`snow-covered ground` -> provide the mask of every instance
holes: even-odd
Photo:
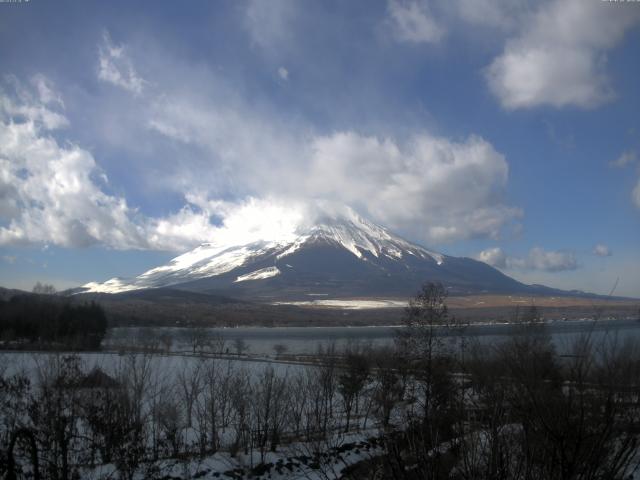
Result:
[[[164,425],[158,409],[166,401],[183,411],[177,415],[181,425],[178,430],[180,449],[189,454],[173,455],[161,454],[160,460],[138,462],[134,479],[158,478],[189,479],[193,478],[280,479],[339,479],[344,468],[365,459],[378,455],[380,451],[375,439],[378,430],[372,413],[368,422],[362,420],[362,415],[352,417],[350,433],[342,433],[345,425],[337,391],[333,399],[335,410],[328,424],[329,435],[305,442],[300,440],[303,430],[294,435],[293,424],[286,422],[281,427],[281,438],[275,451],[270,450],[269,444],[261,449],[256,447],[231,453],[239,434],[238,418],[231,416],[228,425],[218,425],[219,453],[198,455],[200,436],[211,426],[204,421],[206,413],[208,391],[217,396],[227,378],[234,389],[250,388],[247,398],[242,400],[253,423],[246,423],[253,446],[258,444],[254,436],[259,433],[261,407],[270,370],[281,381],[287,381],[286,396],[277,403],[292,416],[292,404],[304,398],[304,408],[311,408],[311,397],[302,397],[298,391],[295,400],[289,398],[303,379],[316,383],[307,376],[310,366],[293,365],[261,361],[197,358],[187,355],[84,353],[18,353],[2,352],[0,356],[0,374],[6,378],[16,375],[26,375],[36,393],[43,379],[52,379],[67,368],[69,358],[78,357],[83,372],[90,372],[97,368],[131,388],[135,391],[135,385],[143,385],[141,405],[147,427],[145,433],[148,453]],[[80,467],[79,478],[95,480],[120,477],[121,473],[114,464],[106,463],[91,468]],[[193,427],[186,426],[186,406],[182,388],[188,388],[193,378],[200,378],[193,413]],[[80,426],[78,435],[86,434],[86,427]],[[238,384],[245,377],[251,386]],[[231,392],[226,402],[236,402]],[[210,368],[214,368],[218,376],[212,377]],[[236,408],[229,403],[227,408]],[[362,427],[355,431],[356,424]],[[152,433],[152,423],[156,432]]]
[[[285,379],[288,386],[279,406],[287,405],[288,413],[280,433],[290,441],[279,441],[276,451],[270,452],[263,446],[261,451],[253,447],[245,452],[241,449],[231,456],[232,445],[242,432],[244,421],[231,422],[225,427],[219,427],[220,451],[215,454],[198,455],[198,440],[209,425],[205,422],[186,425],[183,412],[176,417],[182,419],[180,430],[181,439],[180,444],[186,454],[156,461],[151,464],[141,463],[132,479],[139,480],[149,478],[148,467],[155,469],[154,478],[178,478],[295,479],[338,479],[345,468],[359,461],[377,456],[382,452],[374,439],[379,433],[379,413],[369,413],[379,384],[374,379],[368,383],[360,400],[359,416],[352,420],[350,434],[340,434],[346,424],[338,393],[334,391],[330,428],[323,430],[334,433],[320,441],[301,442],[297,427],[293,437],[294,428],[292,423],[297,407],[292,404],[301,400],[304,405],[322,405],[310,392],[321,384],[318,377],[307,375],[309,371],[322,372],[320,368],[275,362],[275,355],[241,359],[197,357],[187,354],[116,354],[115,353],[80,353],[84,371],[90,371],[97,367],[118,379],[130,379],[135,372],[148,378],[144,381],[145,410],[150,422],[155,422],[156,428],[163,425],[157,413],[164,400],[180,409],[186,408],[182,389],[189,387],[185,379],[194,378],[195,369],[201,368],[203,382],[195,390],[202,398],[202,406],[209,405],[205,399],[207,385],[215,386],[210,392],[218,392],[225,379],[232,379],[230,384],[242,389],[244,384],[233,383],[245,379],[252,385],[239,397],[228,396],[227,400],[232,409],[235,402],[246,403],[248,411],[253,411],[253,421],[249,435],[253,446],[263,424],[261,404],[268,389],[277,387],[277,383],[268,384],[269,376],[264,374],[271,369],[279,379]],[[39,375],[61,358],[64,354],[0,352],[0,372],[5,376],[23,372],[37,385]],[[398,402],[389,416],[392,425],[399,426],[409,418],[415,418],[416,399],[421,393],[409,383],[403,397],[408,401]],[[80,474],[83,479],[99,480],[120,476],[114,465],[108,464],[93,468],[83,468]],[[219,376],[208,377],[207,364],[213,364]],[[439,448],[448,449],[451,444],[443,443]],[[201,420],[207,416],[205,408],[202,412]],[[165,329],[175,334],[178,329]],[[313,414],[306,418],[315,418]]]
[[[83,352],[79,353],[19,352],[6,352],[0,351],[0,372],[4,371],[5,375],[12,375],[18,373],[25,373],[31,378],[37,378],[38,371],[48,366],[54,359],[69,355],[77,355],[81,360],[84,371],[90,371],[97,368],[109,373],[122,371],[132,355],[142,358],[149,362],[150,369],[162,373],[164,380],[171,382],[182,372],[192,370],[203,362],[212,361],[217,363],[222,368],[234,371],[246,371],[252,376],[257,376],[267,368],[272,368],[278,376],[285,377],[301,372],[306,366],[292,363],[278,362],[268,358],[260,359],[253,359],[246,357],[235,359],[228,357],[218,358],[185,354],[172,354],[168,355],[160,353],[146,354],[142,353],[134,354],[98,353]]]
[[[382,451],[376,438],[377,430],[337,435],[323,442],[324,452],[314,452],[321,445],[298,442],[283,447],[276,452],[267,452],[262,460],[259,451],[255,450],[231,456],[227,451],[196,458],[162,460],[149,465],[141,465],[138,473],[133,477],[137,480],[146,479],[146,471],[151,467],[164,478],[183,479],[191,479],[195,478],[210,479],[224,478],[266,480],[329,480],[341,478],[344,469],[359,462],[380,455]],[[82,474],[83,480],[102,480],[117,476],[117,468],[110,463],[91,469],[85,469]]]
[[[356,310],[367,309],[390,308],[401,308],[406,307],[407,303],[405,300],[382,299],[376,300],[342,299],[316,299],[318,300],[302,301],[280,302],[275,302],[275,304],[280,304],[315,307],[322,307],[344,309],[352,309]]]

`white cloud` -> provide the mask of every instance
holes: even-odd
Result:
[[[547,251],[539,247],[535,247],[531,249],[526,257],[507,256],[500,247],[495,247],[480,252],[475,258],[497,268],[535,271],[558,272],[578,269],[578,263],[573,252],[567,251]]]
[[[490,89],[506,109],[529,108],[544,105],[556,107],[573,106],[588,108],[597,106],[611,99],[614,95],[606,69],[606,52],[618,43],[626,31],[640,21],[640,10],[635,5],[611,2],[576,0],[553,0],[544,4],[525,23],[521,33],[508,41],[502,54],[493,61],[486,71],[486,76]]]
[[[609,162],[609,165],[614,167],[623,168],[637,160],[637,154],[635,150],[627,150],[622,153],[618,158]]]
[[[476,135],[454,140],[422,131],[404,138],[344,131],[321,135],[297,118],[289,120],[262,103],[248,103],[214,73],[200,68],[186,71],[163,58],[153,78],[163,79],[164,94],[140,96],[134,108],[111,119],[131,134],[121,148],[148,148],[153,154],[153,188],[185,196],[185,206],[175,213],[158,218],[148,217],[128,204],[124,197],[109,193],[94,155],[80,145],[64,142],[60,131],[53,137],[50,131],[68,126],[61,99],[43,76],[47,88],[0,96],[1,114],[0,139],[0,243],[48,243],[65,246],[80,246],[98,243],[115,248],[140,248],[180,250],[211,240],[221,232],[211,221],[211,217],[224,224],[233,221],[247,201],[257,202],[253,208],[267,209],[309,199],[350,205],[368,218],[427,243],[441,243],[476,237],[499,238],[502,228],[523,214],[504,199],[509,168],[506,159],[486,140]],[[112,47],[109,56],[122,59],[127,46]],[[167,84],[168,72],[181,71],[180,81]],[[170,144],[174,152],[160,151]]]
[[[217,84],[212,90],[199,91],[195,88],[188,92],[173,92],[151,101],[147,106],[148,110],[141,113],[141,118],[148,118],[147,128],[152,131],[176,142],[182,143],[178,151],[195,150],[196,155],[171,158],[162,168],[168,173],[166,187],[176,189],[180,193],[205,192],[209,198],[260,196],[296,187],[304,176],[304,167],[308,157],[307,139],[300,131],[300,126],[282,123],[274,113],[260,111],[259,106],[249,105],[230,94],[220,95]]]
[[[508,204],[504,197],[509,168],[506,159],[485,139],[474,135],[456,141],[421,131],[402,139],[350,131],[337,131],[323,136],[297,118],[289,119],[263,105],[250,104],[234,95],[214,73],[198,78],[199,71],[179,90],[173,89],[156,98],[140,103],[137,107],[149,130],[183,145],[181,150],[195,151],[195,155],[172,157],[162,168],[167,179],[166,187],[181,193],[190,192],[189,201],[198,196],[200,208],[204,201],[223,198],[276,197],[329,200],[349,205],[373,220],[424,242],[440,243],[475,237],[498,237],[503,226],[522,215],[522,211]]]
[[[351,132],[342,132],[326,137],[315,137],[312,142],[312,158],[308,178],[303,184],[305,190],[319,196],[338,199],[344,203],[355,206],[384,225],[408,231],[430,242],[441,243],[465,238],[480,237],[498,238],[502,225],[520,216],[522,212],[501,202],[500,198],[507,181],[508,165],[504,157],[482,138],[473,135],[460,143],[423,133],[417,135],[403,143],[393,139],[364,136]]]
[[[8,86],[13,89],[14,93],[12,98],[4,95],[0,95],[0,108],[8,117],[25,118],[31,119],[35,123],[41,125],[48,130],[54,130],[68,126],[68,121],[64,115],[48,107],[52,103],[58,103],[54,107],[63,107],[63,103],[53,102],[53,96],[49,94],[46,90],[41,90],[45,85],[42,76],[37,75],[32,78],[30,83],[36,86],[37,92],[22,85],[17,78],[10,76],[6,79]]]
[[[618,168],[624,168],[628,166],[637,162],[638,160],[637,152],[634,150],[627,150],[622,153],[618,158],[614,160],[609,162],[610,166]],[[640,175],[639,175],[635,186],[631,193],[631,198],[632,204],[636,207],[640,209]],[[637,171],[640,173],[640,170]]]
[[[291,0],[271,0],[267,2],[260,0],[249,0],[246,7],[244,19],[246,28],[253,44],[270,53],[277,52],[281,47],[286,46],[290,39],[291,25],[296,10],[296,2]]]
[[[288,118],[276,107],[266,102],[248,102],[215,72],[182,64],[178,67],[164,56],[153,78],[167,79],[166,71],[181,71],[179,83],[157,85],[158,96],[147,95],[136,104],[135,115],[125,117],[139,144],[144,137],[154,149],[169,142],[177,154],[171,155],[159,151],[152,168],[163,173],[162,178],[154,177],[154,188],[172,189],[202,210],[205,206],[212,215],[224,216],[216,211],[220,199],[273,198],[325,200],[349,205],[368,218],[420,241],[433,244],[480,237],[498,238],[503,227],[522,216],[522,211],[505,200],[509,169],[506,159],[486,140],[476,135],[454,140],[422,131],[400,138],[392,136],[344,130],[321,134],[298,117]]]
[[[56,92],[54,87],[47,77],[41,74],[37,74],[32,77],[30,82],[35,88],[38,94],[38,96],[42,104],[47,105],[55,105],[64,108],[64,103],[59,93]]]
[[[252,198],[237,202],[211,201],[201,198],[189,197],[191,202],[210,212],[214,212],[222,218],[211,240],[220,245],[235,245],[251,243],[257,241],[273,241],[285,239],[295,240],[297,230],[313,223],[326,209],[321,203],[306,202],[293,199],[285,199],[276,197]]]
[[[212,230],[206,214],[185,209],[172,217],[164,219],[147,218],[128,206],[125,199],[107,194],[103,190],[98,179],[104,177],[90,152],[72,143],[60,144],[51,134],[52,130],[66,126],[68,122],[61,112],[46,104],[46,95],[31,95],[13,79],[18,88],[13,94],[0,91],[0,245],[19,244],[49,243],[67,247],[81,247],[99,243],[118,249],[157,249],[180,250],[206,239]],[[173,224],[173,230],[167,230],[166,222]]]
[[[478,260],[497,268],[506,268],[506,262],[507,258],[505,254],[500,247],[493,247],[480,252],[477,256]]]
[[[388,24],[398,40],[414,43],[436,43],[442,40],[450,31],[456,34],[462,29],[467,30],[471,27],[495,31],[502,35],[506,32],[511,32],[521,27],[524,18],[531,13],[530,0],[450,0],[446,2],[434,2],[430,0],[387,0]]]
[[[486,140],[476,136],[457,142],[423,132],[403,141],[340,131],[325,137],[288,125],[266,120],[240,103],[228,108],[222,101],[209,109],[206,101],[177,97],[155,104],[149,128],[167,137],[202,149],[202,157],[216,161],[180,165],[178,183],[193,192],[188,198],[201,207],[207,200],[228,197],[265,196],[310,199],[326,199],[352,206],[368,217],[391,228],[403,230],[425,241],[439,243],[474,237],[498,237],[503,226],[522,215],[521,210],[508,205],[502,200],[508,177],[508,163]]]
[[[420,2],[416,0],[389,0],[387,5],[393,32],[398,40],[413,43],[435,43],[439,42],[446,32],[445,28],[435,21],[425,1]]]
[[[640,179],[639,177],[637,183],[632,193],[632,201],[635,206],[639,209],[640,209]]]
[[[455,9],[455,14],[467,23],[490,28],[497,28],[503,30],[511,30],[520,24],[521,18],[527,11],[527,1],[507,0],[457,0],[452,3]]]
[[[278,74],[281,79],[285,81],[287,81],[289,77],[289,71],[285,68],[281,66],[281,67],[278,68]]]
[[[612,255],[612,253],[609,247],[603,244],[598,244],[594,247],[593,252],[593,254],[597,256],[603,257],[607,257]]]
[[[536,270],[542,270],[550,272],[556,272],[568,270],[574,270],[579,267],[577,261],[573,252],[565,251],[546,251],[536,246],[535,248],[531,249],[527,258],[525,261],[525,268]]]
[[[141,77],[137,73],[130,58],[124,46],[120,45],[115,45],[112,41],[110,35],[105,31],[103,35],[103,40],[98,50],[98,69],[97,74],[99,79],[124,89],[132,93],[137,95],[141,94],[147,82]]]

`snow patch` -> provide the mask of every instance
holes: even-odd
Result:
[[[308,238],[309,237],[304,235],[299,237],[290,245],[282,252],[275,257],[279,260],[286,256],[287,256],[293,253],[297,250],[305,243]]]
[[[92,282],[86,284],[81,287],[87,290],[84,290],[88,292],[101,293],[120,293],[135,290],[139,288],[119,278],[113,278],[102,283]]]
[[[441,254],[433,252],[427,250],[423,250],[425,253],[436,261],[437,265],[442,265],[444,262],[444,256]]]
[[[395,308],[406,307],[407,301],[382,299],[380,300],[361,300],[333,299],[327,299],[325,300],[295,301],[289,302],[275,302],[276,305],[291,305],[311,307],[320,307],[358,310],[362,309]]]
[[[250,273],[236,277],[235,283],[245,281],[265,279],[279,275],[282,272],[276,267],[269,267],[260,269]]]
[[[385,255],[390,258],[401,259],[403,255],[401,250],[393,248],[387,248],[385,251]]]

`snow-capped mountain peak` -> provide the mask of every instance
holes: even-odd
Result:
[[[375,257],[383,255],[393,258],[401,258],[405,254],[422,256],[427,255],[439,263],[443,262],[444,256],[410,243],[390,233],[384,228],[366,220],[352,212],[351,218],[345,219],[324,219],[316,225],[310,228],[310,234],[311,238],[317,238],[335,242],[352,253],[361,259],[366,251]]]
[[[337,214],[320,216],[314,223],[308,223],[299,218],[297,222],[280,223],[277,229],[268,230],[268,234],[262,235],[262,231],[250,230],[244,235],[233,235],[226,231],[217,238],[175,258],[165,265],[154,268],[130,280],[112,279],[102,283],[94,282],[84,285],[84,291],[95,292],[116,293],[139,289],[172,286],[214,277],[224,278],[229,277],[232,283],[247,283],[274,278],[280,275],[283,269],[287,272],[295,269],[287,259],[301,251],[320,246],[329,247],[348,252],[358,261],[380,264],[379,268],[384,269],[381,262],[404,262],[409,269],[406,259],[411,257],[439,265],[445,261],[445,256],[428,250],[397,237],[382,227],[364,219],[351,210],[347,209]]]

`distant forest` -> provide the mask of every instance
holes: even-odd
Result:
[[[93,302],[79,305],[71,304],[68,300],[49,295],[25,294],[15,296],[6,301],[0,300],[0,334],[1,346],[13,348],[37,347],[42,348],[64,348],[78,350],[98,350],[107,330],[107,320],[104,311],[101,306]]]

